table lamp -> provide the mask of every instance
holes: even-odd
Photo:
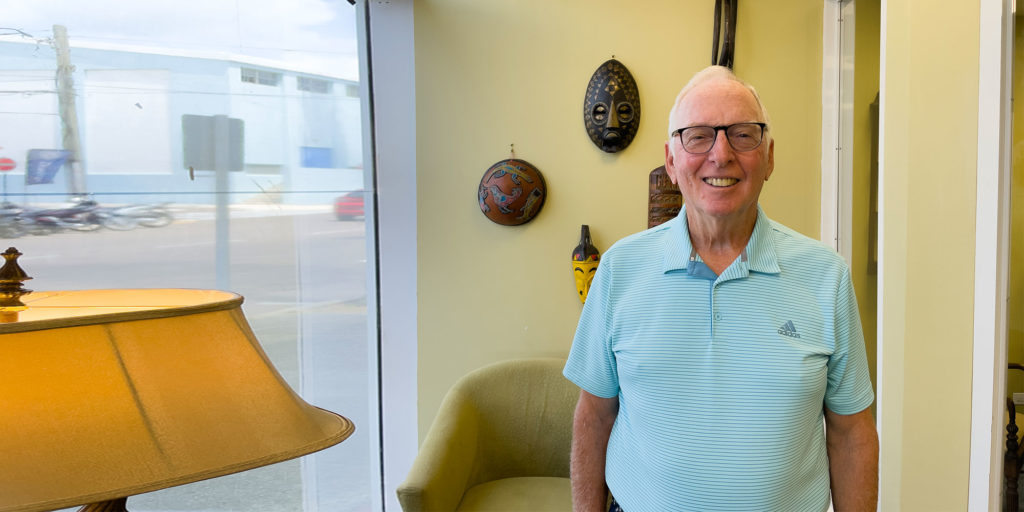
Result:
[[[33,292],[23,287],[29,278],[16,262],[20,253],[13,247],[2,253],[5,261],[0,271],[0,512],[46,511],[85,504],[78,512],[125,511],[128,496],[256,468],[315,452],[343,441],[355,430],[349,419],[306,403],[292,390],[268,360],[241,311],[242,296],[213,290],[137,289]]]

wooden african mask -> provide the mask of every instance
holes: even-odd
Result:
[[[510,226],[523,224],[530,221],[540,212],[546,197],[546,186],[542,175],[538,169],[524,160],[510,158],[495,163],[484,173],[478,188],[478,200],[481,211],[491,220],[496,223]]]
[[[585,303],[586,298],[591,284],[599,264],[600,256],[599,252],[592,242],[588,225],[582,225],[579,243],[573,251],[572,256],[572,267],[576,286],[581,303]]]
[[[628,69],[617,60],[612,59],[603,63],[593,74],[588,85],[584,105],[584,122],[588,135],[597,147],[606,152],[613,153],[621,150],[628,146],[636,134],[639,125],[641,111],[637,84]]]
[[[648,228],[654,227],[675,218],[681,210],[683,203],[682,195],[678,187],[671,180],[667,173],[665,166],[660,166],[649,173],[648,216]]]

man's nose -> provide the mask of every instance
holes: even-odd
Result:
[[[708,154],[709,158],[720,165],[730,162],[734,156],[734,152],[732,147],[728,140],[726,131],[723,129],[716,132],[716,139],[711,150]]]
[[[608,120],[606,124],[606,128],[619,128],[619,123],[617,113],[617,103],[613,100],[610,105],[610,109],[608,115]]]

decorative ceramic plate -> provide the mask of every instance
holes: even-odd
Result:
[[[499,224],[511,226],[523,224],[530,221],[540,212],[546,197],[546,186],[542,175],[538,169],[526,161],[518,159],[506,159],[493,164],[483,175],[478,190],[478,198],[481,211],[492,221]]]

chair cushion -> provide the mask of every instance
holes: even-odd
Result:
[[[564,511],[568,512],[572,510],[571,486],[569,478],[553,477],[519,477],[496,480],[473,486],[466,493],[455,512],[528,511]]]

